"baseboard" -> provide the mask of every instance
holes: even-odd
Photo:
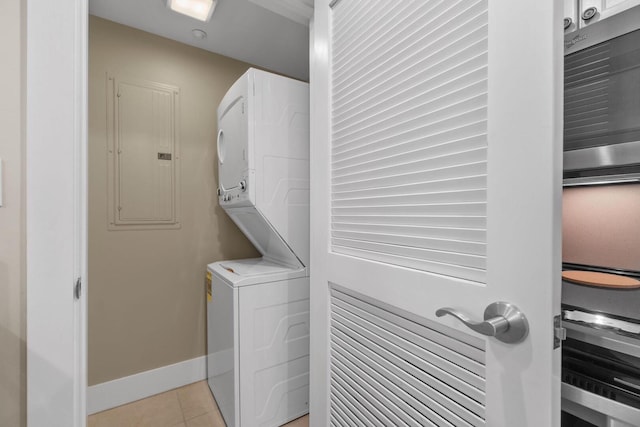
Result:
[[[125,377],[88,387],[87,398],[87,411],[89,415],[141,399],[179,387],[206,379],[206,356],[200,357]]]

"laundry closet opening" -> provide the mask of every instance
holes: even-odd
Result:
[[[162,4],[121,5],[91,0],[89,21],[88,116],[88,415],[94,414],[206,378],[207,331],[206,318],[206,266],[217,261],[259,258],[260,253],[220,206],[218,199],[217,109],[226,92],[251,67],[269,68],[268,64],[252,63],[232,58],[248,54],[229,41],[232,50],[225,55],[214,53],[206,38],[202,41],[192,38],[191,27],[203,28],[213,38],[216,34],[213,25],[220,26],[220,20],[239,19],[230,8],[239,8],[249,22],[268,16],[261,29],[272,37],[298,39],[290,47],[291,53],[303,52],[295,62],[302,64],[295,77],[305,79],[308,72],[308,28],[244,1],[236,5],[219,5],[210,23],[206,24],[172,13]],[[147,12],[176,23],[170,31],[188,30],[182,35],[171,36],[143,24]],[[274,50],[270,52],[276,61],[280,54]]]

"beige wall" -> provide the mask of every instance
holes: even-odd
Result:
[[[197,357],[205,354],[205,310],[204,277],[207,264],[219,260],[259,256],[257,252],[219,207],[216,196],[217,174],[215,151],[217,105],[230,86],[250,65],[95,17],[91,17],[89,36],[89,274],[88,282],[89,314],[89,385],[96,384]],[[107,231],[106,72],[180,86],[181,202],[181,230]]]
[[[24,258],[24,218],[25,220],[23,173],[24,169],[23,130],[24,107],[22,86],[24,73],[23,50],[21,34],[24,29],[21,0],[3,0],[0,4],[0,57],[3,61],[0,67],[0,154],[3,169],[2,176],[3,205],[0,209],[0,426],[26,426],[26,394],[25,374],[26,370],[25,347],[25,311]]]

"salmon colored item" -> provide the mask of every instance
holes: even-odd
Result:
[[[585,285],[612,288],[627,289],[640,288],[640,281],[630,277],[613,274],[586,271],[568,270],[562,272],[562,278],[565,280]]]

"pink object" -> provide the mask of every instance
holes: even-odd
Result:
[[[563,189],[563,262],[640,271],[640,184],[625,184],[588,187],[574,187]]]

